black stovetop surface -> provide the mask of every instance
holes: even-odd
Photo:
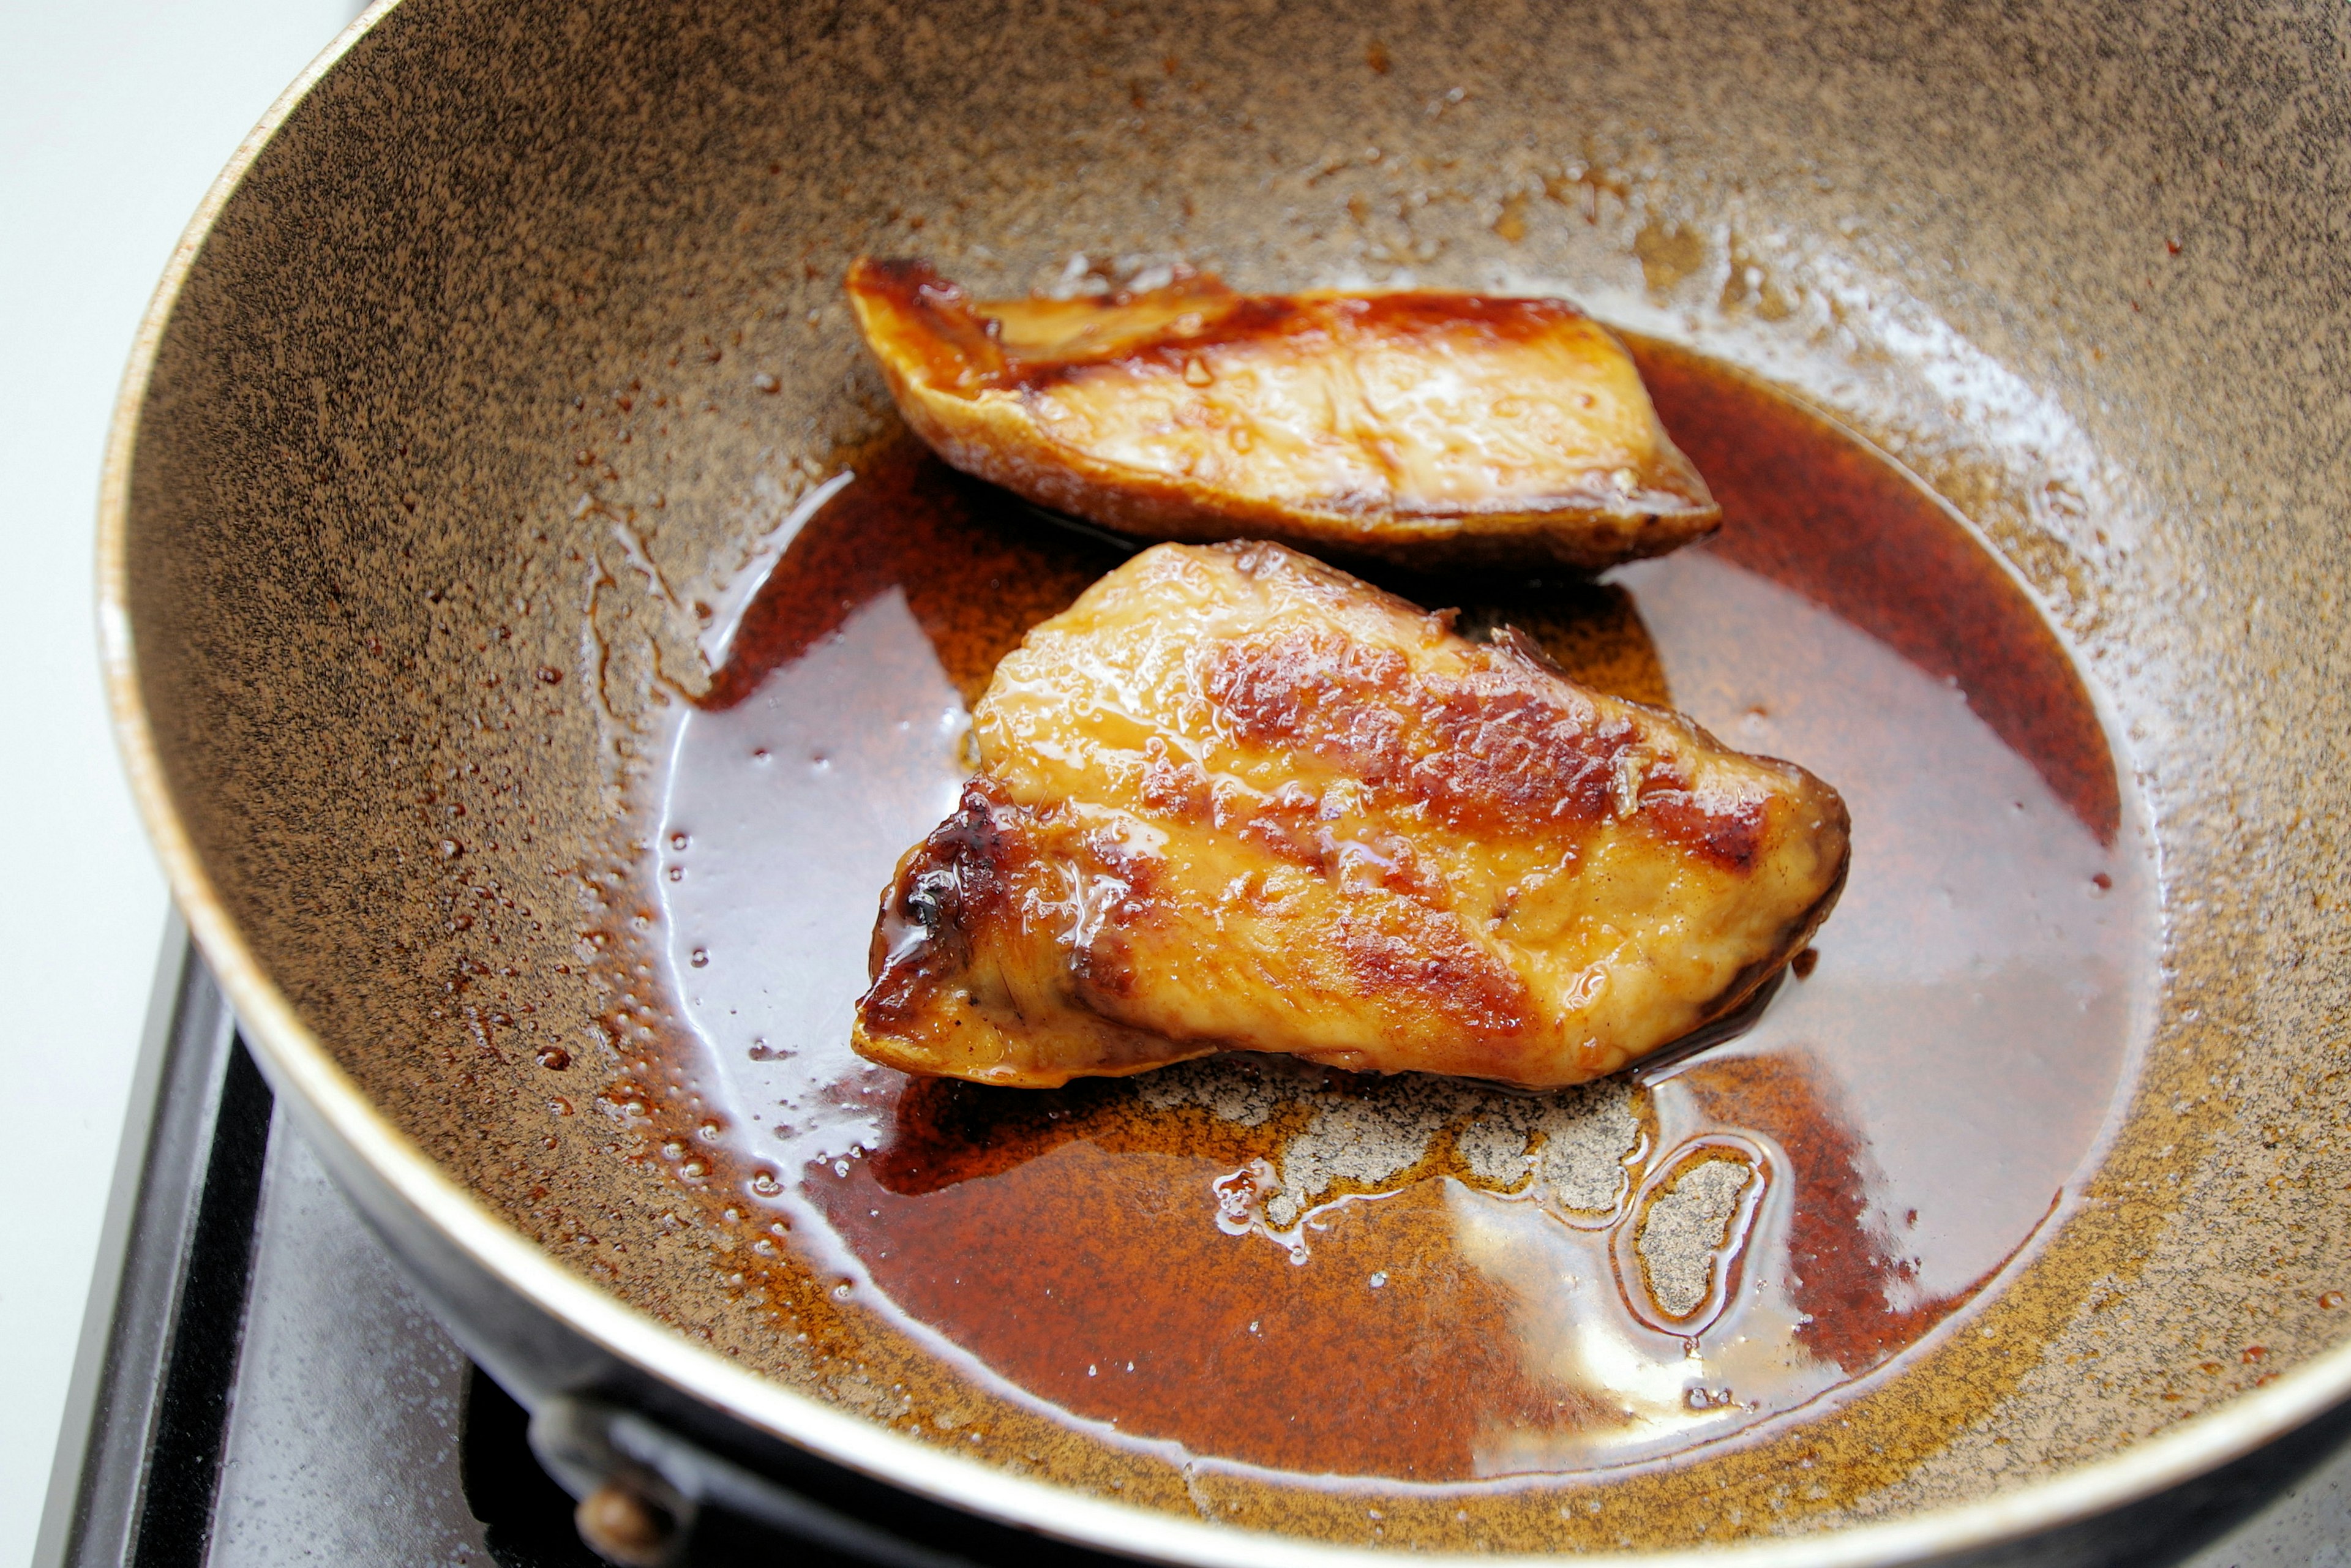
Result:
[[[120,1289],[95,1294],[63,1453],[80,1459],[55,1488],[36,1568],[280,1568],[325,1563],[335,1568],[597,1568],[570,1525],[572,1501],[538,1465],[527,1441],[527,1414],[469,1360],[421,1303],[273,1103],[202,962],[189,955],[166,977],[141,1073],[100,1268],[120,1268]],[[2265,1501],[2247,1520],[2186,1561],[2186,1568],[2351,1568],[2351,1443],[2303,1474],[2267,1477],[2259,1456],[2231,1469]],[[844,1559],[778,1542],[771,1560],[826,1565]],[[2326,1418],[2351,1434],[2351,1413]],[[2114,1561],[2092,1549],[2083,1564]]]

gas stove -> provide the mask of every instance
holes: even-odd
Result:
[[[525,1411],[472,1363],[419,1301],[274,1103],[209,973],[191,948],[181,956],[143,1063],[100,1267],[119,1269],[119,1287],[92,1308],[69,1421],[83,1433],[78,1474],[56,1486],[36,1568],[279,1568],[329,1560],[340,1568],[598,1568],[573,1526],[574,1503],[534,1457]],[[2200,1482],[2184,1521],[2174,1507],[2162,1538],[2184,1543],[2239,1521],[2185,1561],[2186,1568],[2351,1568],[2351,1409],[2342,1410]],[[1992,1560],[2088,1568],[2177,1561],[2177,1550],[2152,1550],[2126,1515],[2075,1531],[2055,1557],[2043,1546]],[[800,1563],[951,1565],[965,1560],[932,1546],[890,1542],[885,1531],[857,1554],[769,1537],[759,1554]]]
[[[78,1401],[89,1434],[68,1519],[53,1521],[43,1543],[57,1563],[131,1568],[255,1568],[330,1560],[348,1566],[598,1568],[570,1526],[571,1500],[538,1467],[526,1442],[527,1415],[473,1364],[427,1312],[277,1110],[203,963],[189,952],[138,1083],[142,1096],[114,1194],[120,1278],[110,1309],[85,1326],[85,1358],[97,1373]]]

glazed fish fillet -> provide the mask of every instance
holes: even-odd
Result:
[[[1667,551],[1715,529],[1720,515],[1702,479],[1664,431],[1631,358],[1613,334],[1561,300],[1434,292],[1242,296],[1201,275],[1156,290],[1090,298],[977,301],[919,262],[864,260],[852,267],[847,287],[859,323],[910,426],[950,464],[1047,507],[1142,537],[1196,540],[1267,537],[1335,552],[1427,563],[1551,563],[1588,570]]]
[[[1353,1071],[1426,1071],[1549,1088],[1604,1076],[1729,1010],[1802,946],[1835,902],[1848,859],[1848,819],[1838,794],[1799,767],[1730,751],[1685,717],[1582,689],[1512,633],[1473,644],[1433,615],[1280,546],[1153,547],[1105,578],[1003,660],[974,716],[981,766],[953,816],[904,858],[883,899],[854,1041],[866,1057],[910,1071],[1040,1088],[1081,1075],[1130,1073],[1228,1048],[1289,1053]]]

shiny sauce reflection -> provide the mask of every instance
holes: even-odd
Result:
[[[1550,1097],[1410,1076],[1387,1081],[1242,1057],[1040,1093],[913,1079],[859,1061],[845,1046],[878,894],[898,855],[946,813],[966,765],[967,707],[1026,628],[1065,605],[1122,553],[949,472],[903,438],[876,449],[796,533],[739,623],[711,695],[683,728],[670,775],[662,875],[677,985],[758,1173],[747,1196],[781,1210],[796,1248],[954,1358],[1073,1416],[1215,1458],[1297,1471],[1440,1480],[1656,1458],[1811,1405],[1884,1364],[1965,1306],[2043,1227],[2093,1155],[2126,1070],[2145,978],[2147,873],[2095,710],[2059,644],[2018,587],[1928,491],[1834,425],[1699,359],[1643,349],[1661,413],[1726,504],[1719,539],[1602,581],[1380,579],[1425,602],[1461,604],[1466,628],[1517,623],[1593,685],[1685,708],[1734,746],[1801,759],[1845,793],[1857,832],[1851,883],[1814,955],[1732,1026],[1610,1084]]]

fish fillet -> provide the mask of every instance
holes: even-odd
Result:
[[[904,858],[883,898],[854,1044],[868,1058],[911,1071],[1041,1088],[1081,1075],[1125,1074],[1226,1049],[1290,1053],[1353,1071],[1430,1071],[1549,1088],[1604,1076],[1731,1009],[1803,946],[1834,903],[1848,862],[1848,815],[1836,792],[1797,766],[1731,751],[1685,717],[1578,687],[1513,632],[1474,644],[1433,615],[1279,545],[1155,546],[1110,574],[1003,660],[974,716],[980,766],[952,816]]]
[[[863,260],[852,268],[847,289],[862,329],[909,425],[950,464],[1052,508],[1145,538],[1195,540],[1267,537],[1314,549],[1418,564],[1551,564],[1587,570],[1665,552],[1715,529],[1721,516],[1703,480],[1663,429],[1630,356],[1612,334],[1563,301],[1429,291],[1243,296],[1202,275],[1155,290],[1089,298],[976,301],[920,262]]]

